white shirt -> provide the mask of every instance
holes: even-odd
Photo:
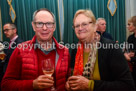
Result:
[[[11,38],[10,42],[9,46],[11,47],[14,42],[15,45],[14,41],[18,38],[18,35],[16,35],[12,40]]]

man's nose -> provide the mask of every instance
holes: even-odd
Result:
[[[43,26],[44,31],[45,30],[47,29],[47,28],[45,24]]]

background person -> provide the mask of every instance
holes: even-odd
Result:
[[[1,65],[1,72],[0,70],[1,74],[1,79],[2,79],[4,74],[5,74],[7,66],[9,62],[10,57],[12,54],[14,50],[17,45],[18,44],[24,41],[18,37],[17,32],[17,28],[15,24],[13,23],[6,23],[5,25],[4,23],[3,30],[3,31],[6,37],[10,39],[9,45],[6,45],[10,48],[4,48],[4,52],[6,55],[6,56],[2,62]]]
[[[10,39],[9,46],[9,48],[4,50],[4,51],[6,55],[4,66],[4,73],[5,73],[9,60],[12,53],[17,45],[18,44],[24,41],[18,37],[20,36],[17,35],[17,28],[15,24],[13,23],[6,23],[5,25],[4,23],[3,30],[3,31],[6,37]]]
[[[108,39],[113,40],[112,36],[108,33],[106,31],[106,20],[103,18],[98,18],[96,22],[98,26],[97,27],[97,31],[99,31],[103,37]]]
[[[128,48],[128,50],[126,50],[126,52],[124,54],[126,58],[127,59],[131,69],[131,65],[132,67],[132,75],[135,82],[135,88],[136,86],[136,16],[134,16],[132,17],[128,20],[128,24],[127,27],[129,31],[129,32],[133,32],[133,34],[131,34],[128,38],[127,42],[129,43],[127,44],[133,44],[133,48]]]
[[[0,43],[0,85],[1,87],[1,83],[2,78],[4,74],[3,69],[3,65],[4,61],[3,61],[5,58],[5,54],[3,50],[4,50],[4,46],[1,40]],[[0,91],[1,91],[1,88],[0,86],[0,89]]]

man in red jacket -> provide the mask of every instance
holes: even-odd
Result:
[[[61,45],[57,42],[53,36],[56,26],[55,18],[53,14],[48,10],[44,8],[45,9],[41,9],[34,12],[33,17],[32,26],[35,33],[35,35],[32,40],[28,41],[25,42],[18,46],[13,53],[13,54],[10,59],[6,72],[2,81],[2,91],[34,91],[32,90],[39,91],[51,91],[51,87],[55,86],[55,91],[65,91],[65,85],[66,81],[70,74],[69,53],[68,49],[62,45]],[[55,70],[52,76],[48,76],[47,74],[43,74],[42,67],[43,60],[47,60],[45,59],[50,59],[54,65]]]

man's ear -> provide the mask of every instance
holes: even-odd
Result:
[[[35,32],[35,26],[33,20],[32,22],[32,27]]]
[[[57,30],[56,29],[56,22],[54,25],[54,30],[53,31]]]
[[[15,29],[17,28],[13,29],[14,34],[17,33],[17,29]]]

